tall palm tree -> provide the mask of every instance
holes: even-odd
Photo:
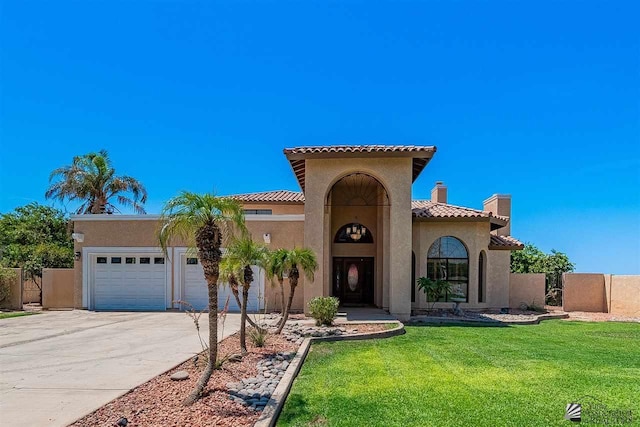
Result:
[[[315,254],[311,249],[305,248],[294,248],[288,251],[286,262],[288,270],[288,276],[290,287],[290,291],[286,308],[281,322],[276,333],[280,334],[285,325],[288,318],[294,295],[299,279],[301,269],[307,279],[313,281],[314,277],[314,272],[319,268]]]
[[[197,249],[197,254],[203,268],[208,289],[209,305],[209,354],[208,363],[190,395],[183,401],[183,405],[189,405],[195,402],[202,393],[212,374],[217,358],[217,324],[219,265],[222,257],[221,248],[223,244],[234,238],[238,231],[245,233],[244,215],[241,205],[235,200],[228,198],[218,197],[212,194],[197,194],[189,192],[183,192],[166,202],[161,215],[162,226],[158,236],[161,247],[166,251],[172,239],[177,238],[190,245],[194,244]]]
[[[237,278],[244,274],[242,265],[235,259],[223,256],[219,268],[219,283],[226,283],[229,285],[238,307],[241,309],[242,305],[239,294],[239,290],[240,284]],[[258,327],[251,318],[247,317],[247,322],[253,327]]]
[[[270,252],[266,270],[267,275],[270,277],[275,277],[278,283],[280,290],[281,304],[282,316],[278,323],[278,327],[284,317],[285,306],[284,277],[288,271],[287,261],[288,249],[280,248]]]
[[[102,150],[97,153],[91,153],[74,157],[71,165],[55,169],[50,175],[50,185],[45,194],[45,198],[53,198],[62,201],[66,199],[71,201],[78,200],[82,202],[80,206],[76,211],[77,214],[91,214],[112,213],[118,210],[111,201],[114,197],[120,205],[132,208],[136,213],[145,214],[143,206],[147,199],[147,192],[143,185],[133,177],[116,175],[106,150]],[[61,178],[56,182],[52,182],[56,177]]]
[[[268,257],[268,251],[266,247],[255,242],[248,235],[233,242],[225,255],[241,266],[242,272],[239,276],[239,280],[242,286],[242,297],[240,329],[240,338],[241,352],[243,355],[247,353],[246,342],[246,325],[248,296],[250,287],[254,279],[252,266],[265,267]]]

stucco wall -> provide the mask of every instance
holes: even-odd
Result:
[[[382,306],[388,305],[389,311],[401,319],[408,319],[411,311],[410,300],[411,272],[411,213],[412,158],[333,158],[331,159],[306,159],[305,164],[306,171],[305,186],[305,245],[313,250],[318,256],[321,267],[314,281],[305,288],[304,301],[308,302],[313,297],[331,294],[331,283],[332,235],[330,209],[325,208],[326,198],[334,183],[350,173],[365,173],[374,177],[383,185],[389,196],[388,220],[384,228],[389,230],[388,237],[383,244],[382,266],[383,272],[383,293],[388,290],[388,300]]]
[[[42,306],[45,309],[74,308],[74,269],[43,269],[42,286],[43,299]]]
[[[263,235],[268,232],[271,236],[271,243],[266,246],[270,249],[302,247],[304,239],[304,221],[247,221],[247,227],[252,236],[253,240],[257,242],[263,242]],[[281,310],[281,295],[277,281],[267,278],[265,285],[265,304],[268,311],[277,310]],[[292,303],[292,310],[299,311],[303,310],[303,304],[305,284],[305,280],[303,276],[300,279],[294,295],[294,299]],[[284,282],[285,292],[285,304],[289,294],[289,284],[286,278]]]
[[[617,315],[637,317],[640,317],[640,276],[624,275],[613,275],[611,278],[611,286],[610,313]]]
[[[608,305],[606,299],[605,280],[603,274],[598,273],[594,274],[590,273],[565,273],[563,276],[563,311],[570,311],[601,312],[608,312]]]
[[[9,297],[0,303],[0,308],[8,309],[13,310],[22,310],[23,304],[22,296],[23,290],[22,270],[19,268],[9,268],[8,270],[14,271],[14,277],[10,284],[10,293]]]
[[[134,220],[74,221],[74,232],[84,233],[84,243],[75,242],[74,250],[81,252],[84,247],[158,247],[157,233],[160,227],[160,222],[156,219],[145,220],[141,219]],[[303,220],[295,221],[257,221],[252,218],[246,221],[247,228],[256,242],[264,243],[263,235],[267,233],[271,235],[271,243],[266,246],[272,249],[281,247],[288,248],[299,247],[303,246],[304,236],[304,224]],[[73,272],[74,306],[82,309],[82,260],[76,260],[74,266]],[[275,309],[280,310],[280,294],[278,285],[271,286],[271,281],[267,280],[265,284],[265,303],[268,310]],[[304,279],[300,279],[293,302],[292,309],[298,311],[303,309],[303,299]],[[171,242],[171,247],[185,247],[186,243],[177,238]],[[171,277],[173,294],[180,283],[175,283],[173,271]],[[285,279],[286,294],[288,297],[288,283]],[[176,269],[174,264],[171,269]]]
[[[545,273],[518,274],[512,273],[510,275],[509,300],[509,307],[518,309],[523,302],[529,305],[534,304],[541,307],[545,305]]]
[[[498,308],[507,307],[509,303],[510,272],[510,250],[488,250],[490,226],[488,222],[434,221],[413,222],[413,250],[416,256],[416,279],[427,275],[427,252],[437,238],[447,236],[453,236],[462,241],[467,248],[469,259],[468,303],[461,303],[462,308]],[[478,302],[479,270],[479,257],[482,250],[486,256],[485,293],[485,302]],[[423,292],[416,290],[416,301],[411,305],[415,309],[426,309],[429,305]],[[435,307],[450,308],[452,303],[437,303]]]

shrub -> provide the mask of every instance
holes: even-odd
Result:
[[[255,347],[264,347],[267,339],[267,330],[259,327],[254,327],[249,330],[248,334],[251,341]]]
[[[11,285],[13,281],[16,277],[16,273],[12,270],[0,267],[0,303],[8,299],[11,293]]]
[[[325,325],[329,326],[333,324],[333,320],[336,316],[338,311],[339,302],[338,298],[332,297],[317,297],[310,300],[308,304],[311,316],[316,320],[316,326]]]
[[[447,293],[451,293],[452,289],[451,284],[445,280],[439,279],[435,280],[425,277],[421,277],[417,280],[418,288],[424,292],[427,298],[427,302],[432,302],[431,311],[434,307],[436,302],[441,299],[446,297]]]

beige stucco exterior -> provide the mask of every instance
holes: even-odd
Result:
[[[74,269],[48,269],[43,269],[42,284],[42,307],[45,309],[65,309],[74,307],[74,296],[75,292],[74,277]]]
[[[510,277],[509,304],[509,308],[520,308],[521,304],[534,305],[541,307],[545,306],[545,274],[541,273],[518,274],[512,273]]]
[[[487,199],[486,204],[502,219],[496,219],[486,212],[469,209],[459,218],[457,214],[429,215],[412,215],[412,184],[435,152],[435,147],[390,147],[373,146],[364,150],[340,147],[335,150],[285,150],[304,193],[285,191],[237,195],[247,212],[247,226],[254,240],[267,243],[268,248],[309,247],[316,255],[320,266],[312,281],[301,279],[293,303],[293,310],[305,310],[310,299],[333,294],[333,264],[335,258],[372,258],[373,281],[371,302],[405,321],[413,311],[427,308],[424,295],[415,289],[415,302],[411,297],[415,282],[411,279],[427,275],[427,250],[438,237],[453,236],[462,241],[468,252],[468,301],[461,307],[473,309],[509,307],[512,282],[509,272],[511,244],[491,245],[491,234],[509,235],[511,196],[497,196]],[[95,216],[75,216],[74,232],[83,235],[84,241],[75,243],[75,252],[81,254],[89,248],[101,248],[104,252],[109,248],[144,248],[158,250],[157,233],[160,225],[158,216],[101,217]],[[363,225],[373,238],[373,243],[334,242],[334,238],[341,228],[354,223]],[[362,176],[374,183],[373,201],[352,199],[342,195],[353,184],[347,177]],[[82,293],[88,279],[82,270],[84,261],[81,255],[75,263],[73,276],[74,306],[87,308],[87,297]],[[280,310],[280,291],[277,284],[268,279],[265,288],[266,310]],[[172,301],[181,285],[176,278],[177,260],[170,260],[170,297]],[[439,182],[433,193],[433,203],[446,207],[447,188]],[[184,248],[185,242],[171,242],[171,248]],[[479,272],[480,253],[484,258],[482,279]],[[478,296],[481,281],[484,297],[480,302]],[[412,254],[415,254],[415,270],[412,269]],[[452,303],[439,303],[443,307],[450,307]]]
[[[333,235],[330,206],[325,206],[328,194],[336,182],[350,173],[363,173],[372,176],[382,184],[389,197],[388,220],[382,220],[383,236],[382,257],[376,261],[377,277],[382,277],[381,289],[383,294],[382,307],[388,310],[400,319],[408,319],[411,312],[410,292],[411,280],[411,192],[412,177],[411,172],[412,163],[411,158],[334,158],[330,159],[306,159],[305,208],[305,245],[315,252],[322,267],[317,273],[314,281],[305,287],[304,302],[306,306],[310,298],[331,294],[332,245]]]
[[[564,273],[563,278],[563,311],[572,311],[601,312],[624,316],[640,317],[640,276],[603,274],[599,273]]]

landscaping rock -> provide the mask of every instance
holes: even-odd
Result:
[[[229,356],[228,361],[233,362],[241,362],[242,360],[242,355],[238,354],[233,354]]]
[[[189,373],[186,371],[178,371],[176,372],[170,376],[170,379],[174,381],[181,381],[185,380],[189,378]]]

